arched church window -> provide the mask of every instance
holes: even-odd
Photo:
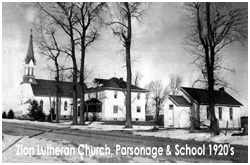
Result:
[[[64,110],[67,111],[67,101],[65,101],[64,104]]]
[[[41,108],[43,108],[43,100],[41,100],[40,103]]]

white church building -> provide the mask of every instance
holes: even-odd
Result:
[[[94,79],[92,87],[88,89],[85,84],[85,97],[86,101],[85,103],[86,109],[85,116],[87,119],[95,117],[101,120],[125,120],[126,115],[125,104],[126,86],[126,82],[121,78],[114,77],[110,79]],[[52,80],[36,79],[35,74],[36,65],[37,63],[35,59],[33,47],[33,37],[31,33],[27,54],[24,61],[24,72],[23,79],[20,85],[21,90],[20,107],[23,115],[27,115],[30,104],[33,100],[37,100],[39,104],[43,107],[43,111],[48,115],[50,108],[56,108],[56,81]],[[59,108],[60,118],[71,117],[73,114],[72,101],[72,96],[73,82],[61,81],[60,84],[60,99]],[[145,121],[145,93],[149,91],[132,85],[132,101],[132,121]]]

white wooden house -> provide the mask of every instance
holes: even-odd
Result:
[[[99,116],[102,120],[125,120],[126,116],[126,83],[122,78],[118,78],[114,77],[110,79],[94,79],[93,83],[93,87],[88,89],[87,93],[88,93],[87,99],[95,98],[102,102],[101,113]],[[149,91],[146,90],[133,85],[131,85],[131,98],[132,120],[135,121],[145,121],[145,93]]]

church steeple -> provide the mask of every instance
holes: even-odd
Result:
[[[25,83],[36,84],[35,75],[35,68],[36,62],[35,60],[33,46],[33,41],[32,30],[31,28],[30,40],[29,42],[28,49],[24,62],[24,74],[22,84]]]
[[[31,30],[30,38],[27,54],[25,60],[25,64],[29,64],[31,60],[32,60],[32,61],[34,64],[35,65],[34,51],[33,48],[33,42],[32,29]]]

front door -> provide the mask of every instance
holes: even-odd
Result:
[[[169,116],[168,114],[169,118],[169,126],[174,126],[174,110],[173,105],[169,105]]]

